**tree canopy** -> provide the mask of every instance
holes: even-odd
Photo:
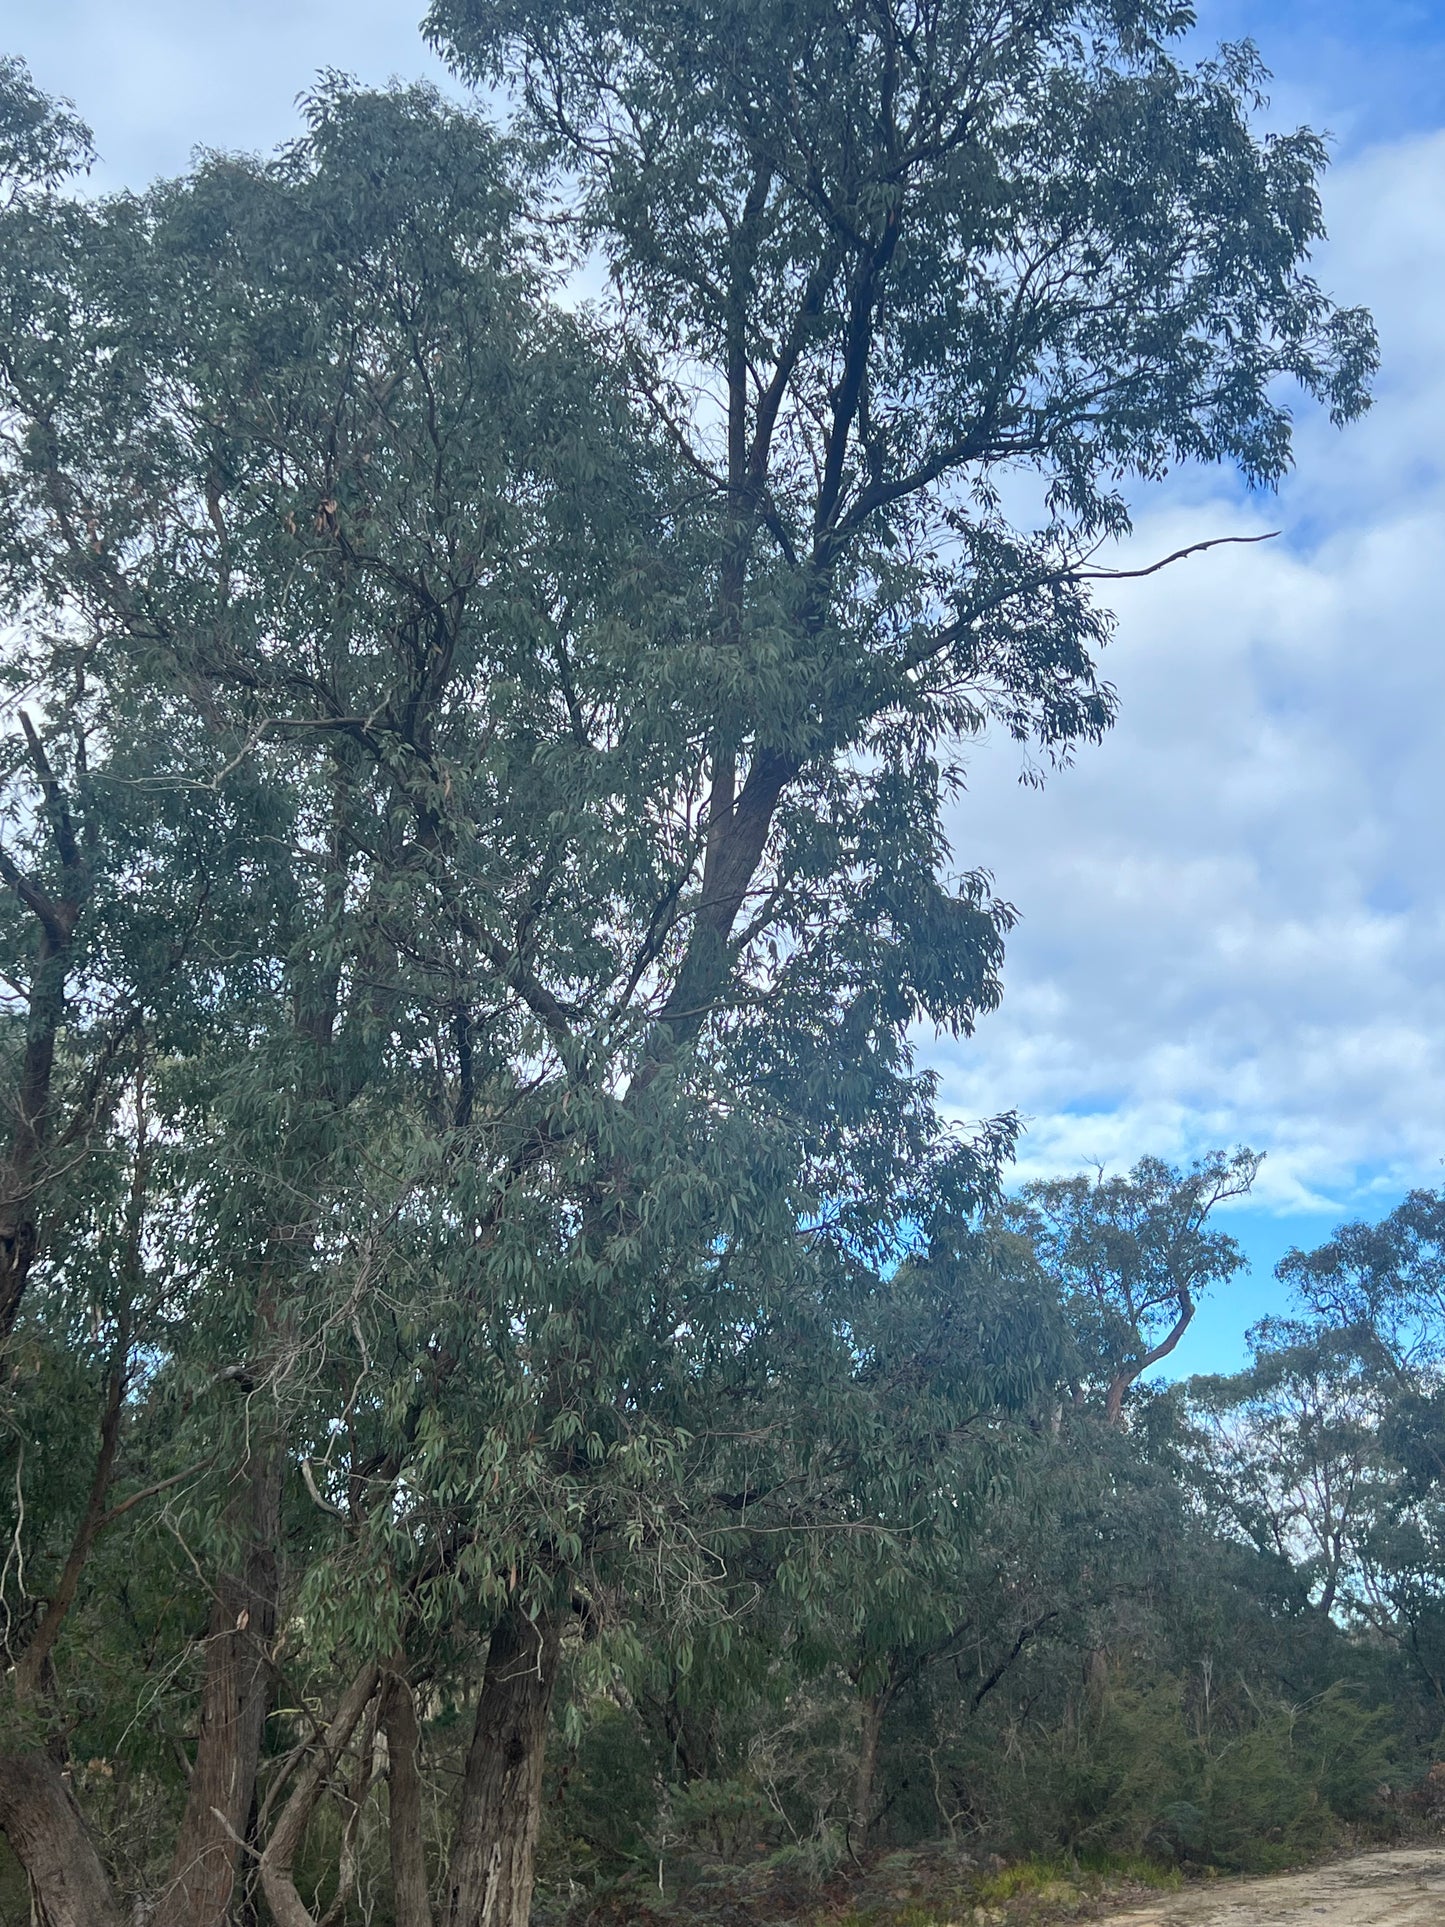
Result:
[[[1174,54],[1186,14],[1145,4],[590,5],[436,6],[428,29],[463,78],[497,83],[513,123],[425,88],[318,81],[296,139],[269,159],[217,154],[138,195],[82,195],[88,134],[12,61],[0,68],[0,581],[13,730],[1,761],[7,1143],[0,1237],[9,1544],[0,1824],[48,1927],[111,1921],[137,1895],[170,1927],[336,1922],[382,1890],[402,1927],[525,1927],[558,1732],[653,1755],[654,1816],[727,1780],[765,1708],[858,1730],[843,1831],[858,1854],[886,1831],[888,1723],[975,1668],[939,1732],[938,1806],[952,1832],[965,1808],[943,1787],[950,1718],[999,1705],[1038,1653],[1081,1647],[1099,1683],[1133,1639],[1116,1625],[1117,1575],[1188,1539],[1185,1432],[1141,1383],[1238,1255],[1203,1219],[1254,1177],[1251,1155],[1038,1189],[1004,1208],[1012,1116],[962,1129],[945,1115],[919,1043],[930,1027],[965,1035],[997,1004],[1011,908],[947,835],[972,736],[1001,727],[1043,768],[1108,729],[1098,545],[1128,530],[1128,494],[1182,461],[1226,461],[1268,486],[1289,462],[1287,376],[1342,423],[1364,407],[1374,335],[1310,279],[1322,143],[1254,132],[1262,70],[1247,47],[1190,68]],[[833,1828],[833,1767],[776,1797],[790,1827]]]

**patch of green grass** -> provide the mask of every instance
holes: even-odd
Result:
[[[896,1901],[851,1906],[845,1913],[818,1915],[814,1927],[819,1927],[881,1927],[976,1927],[976,1923],[1051,1919],[1072,1916],[1116,1882],[1171,1892],[1184,1884],[1178,1868],[1137,1854],[1095,1852],[1077,1857],[1036,1857],[1012,1863],[989,1873],[971,1873],[959,1886],[943,1889],[900,1906]]]
[[[1113,1880],[1125,1880],[1162,1891],[1177,1891],[1183,1884],[1183,1875],[1178,1867],[1170,1863],[1156,1861],[1140,1854],[1106,1853],[1086,1853],[1079,1856],[1078,1865],[1081,1871]]]
[[[978,1899],[987,1904],[1009,1900],[1026,1893],[1033,1894],[1057,1877],[1057,1869],[1050,1863],[1039,1860],[1029,1860],[1012,1864],[978,1879],[975,1890]]]
[[[1111,1881],[1125,1881],[1168,1892],[1179,1888],[1183,1879],[1177,1868],[1134,1854],[1093,1853],[1074,1859],[1033,1858],[1011,1864],[996,1872],[979,1877],[972,1887],[976,1900],[985,1906],[1002,1904],[1023,1896],[1047,1903],[1062,1903],[1079,1898],[1081,1875],[1091,1887]]]

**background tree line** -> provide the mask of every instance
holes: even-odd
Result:
[[[1013,1119],[957,1130],[915,1048],[928,1025],[964,1033],[997,1002],[1010,909],[944,834],[970,735],[1003,728],[1040,767],[1108,728],[1098,546],[1129,528],[1124,490],[1184,461],[1229,461],[1266,487],[1290,460],[1286,376],[1343,422],[1365,405],[1374,334],[1310,280],[1321,142],[1255,132],[1263,74],[1250,47],[1184,65],[1185,9],[1133,0],[803,0],[797,5],[520,4],[436,6],[428,28],[459,74],[511,103],[510,130],[427,90],[319,83],[296,141],[270,160],[213,154],[142,195],[86,197],[87,132],[12,61],[0,68],[0,567],[8,706],[1,855],[7,1145],[0,1184],[5,1690],[0,1826],[46,1927],[113,1922],[133,1897],[164,1927],[389,1917],[407,1927],[523,1927],[541,1849],[549,1901],[645,1863],[665,1886],[678,1841],[827,1857],[929,1832],[1229,1859],[1356,1811],[1376,1774],[1371,1707],[1395,1663],[1428,1680],[1433,1388],[1426,1235],[1395,1296],[1361,1255],[1300,1261],[1300,1323],[1267,1335],[1248,1384],[1164,1397],[1144,1381],[1238,1257],[1206,1217],[1254,1174],[1248,1154],[1004,1197]],[[1291,1406],[1314,1371],[1330,1415],[1306,1472]],[[1248,1757],[1278,1812],[1230,1775]],[[1428,1746],[1425,1711],[1391,1736]]]

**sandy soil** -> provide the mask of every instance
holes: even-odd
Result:
[[[1402,1849],[1366,1855],[1306,1873],[1225,1883],[1168,1896],[1144,1907],[1109,1916],[1109,1927],[1428,1927],[1445,1927],[1445,1849]]]

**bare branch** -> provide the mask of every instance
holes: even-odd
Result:
[[[1230,536],[1206,539],[1184,547],[1144,567],[1136,569],[1112,569],[1078,570],[1070,572],[1074,580],[1115,580],[1140,579],[1158,572],[1178,561],[1201,552],[1228,545],[1251,545],[1277,539],[1282,532],[1277,530],[1253,536]]]

